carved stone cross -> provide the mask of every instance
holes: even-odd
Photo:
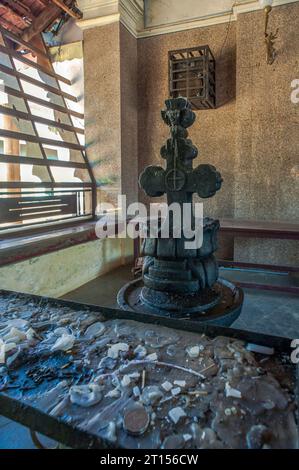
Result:
[[[168,205],[174,202],[181,203],[191,203],[193,193],[197,193],[200,198],[207,198],[211,197],[220,189],[222,181],[221,175],[214,166],[207,164],[202,164],[193,170],[192,165],[192,160],[197,157],[198,153],[197,149],[187,137],[188,133],[186,129],[193,124],[195,120],[195,116],[188,101],[184,98],[171,99],[166,101],[166,110],[162,111],[162,117],[164,121],[171,129],[171,138],[167,140],[167,144],[161,148],[161,154],[162,158],[166,159],[166,170],[159,166],[149,166],[141,173],[139,181],[140,185],[148,196],[153,197],[159,197],[166,193]]]

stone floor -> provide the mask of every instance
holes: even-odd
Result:
[[[240,329],[251,330],[270,334],[295,338],[299,338],[299,296],[284,293],[277,291],[263,291],[251,289],[245,289],[245,300],[241,315],[232,327]],[[130,267],[125,266],[107,274],[88,283],[63,297],[65,299],[112,307],[116,306],[116,296],[118,291],[124,283],[133,278]],[[35,448],[31,440],[29,432],[26,428],[6,419],[0,416],[0,449]],[[222,270],[221,276],[231,280],[238,279],[245,281],[252,282],[253,279],[265,284],[297,285],[299,279],[284,275],[279,275],[260,272],[250,273],[243,271]],[[43,437],[42,442],[49,446],[54,444],[49,440]]]

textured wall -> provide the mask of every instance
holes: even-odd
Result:
[[[58,297],[63,295],[77,288],[95,278],[127,262],[132,258],[133,244],[132,240],[128,239],[104,239],[79,245],[21,262],[0,268],[0,282],[1,288],[10,290],[47,296]]]
[[[93,28],[84,32],[84,68],[85,90],[85,125],[87,152],[89,160],[92,164],[96,180],[99,186],[98,195],[98,201],[104,201],[113,202],[120,191],[121,185],[121,110],[120,87],[120,54],[119,23],[114,23],[101,27]]]
[[[96,179],[99,186],[98,193],[98,201],[116,203],[118,194],[126,194],[129,202],[136,201],[138,188],[137,181],[137,52],[137,41],[126,29],[122,24],[114,23],[112,24],[93,28],[84,32],[84,55],[86,134],[87,154],[89,159],[92,163]]]
[[[174,49],[209,44],[216,58],[217,70],[217,87],[218,109],[197,112],[197,121],[190,130],[190,137],[201,152],[197,161],[213,163],[220,171],[224,179],[222,190],[212,199],[204,202],[204,213],[216,217],[231,217],[264,220],[285,220],[295,222],[299,215],[298,194],[298,156],[299,152],[298,123],[299,106],[291,103],[291,81],[298,77],[299,35],[299,2],[280,7],[274,8],[269,25],[273,31],[279,26],[278,57],[274,66],[266,65],[263,32],[265,15],[260,11],[240,15],[227,31],[228,25],[220,25],[138,40],[139,100],[139,171],[147,164],[161,164],[159,149],[168,134],[167,129],[160,119],[160,110],[168,93],[167,51]],[[235,258],[239,260],[293,264],[299,262],[297,242],[236,239],[234,245]],[[231,239],[226,241],[227,254],[233,255]],[[221,49],[228,30],[228,38],[221,55]]]
[[[128,203],[136,202],[138,195],[138,146],[137,142],[138,136],[138,107],[137,84],[137,41],[121,23],[120,28],[120,55],[121,91],[121,153],[122,157],[121,166],[122,175],[121,180],[121,184],[122,194],[126,194]]]
[[[277,42],[278,56],[274,65],[270,66],[265,62],[265,51],[263,47],[263,16],[258,12],[239,15],[237,26],[237,98],[236,116],[237,134],[235,168],[235,217],[240,218],[264,220],[298,221],[299,213],[299,188],[298,173],[299,137],[298,129],[299,121],[299,106],[291,102],[291,83],[299,74],[298,64],[299,50],[299,2],[273,9],[269,26],[274,31],[279,27],[279,38]],[[299,260],[298,242],[238,239],[235,243],[235,255],[237,259],[298,265]]]

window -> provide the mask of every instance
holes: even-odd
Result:
[[[84,141],[84,116],[76,105],[77,99],[72,93],[72,84],[69,79],[56,73],[43,42],[38,49],[0,27],[0,230],[18,230],[23,227],[73,219],[94,217],[95,209],[95,181],[86,156]]]

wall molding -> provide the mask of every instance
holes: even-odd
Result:
[[[137,38],[140,30],[141,32],[144,28],[144,7],[143,0],[79,0],[78,5],[83,13],[83,19],[78,21],[77,24],[82,30],[84,30],[99,26],[103,26],[115,22],[119,21]]]
[[[239,14],[260,10],[259,0],[241,0],[234,6],[225,12],[217,14],[209,15],[186,20],[166,23],[151,27],[144,27],[144,7],[143,0],[78,0],[78,5],[83,13],[83,19],[77,22],[78,26],[83,30],[105,25],[120,21],[131,33],[136,38],[143,38],[186,30],[210,26],[226,23],[230,21],[236,21]],[[298,0],[274,0],[273,6],[276,7],[298,2]]]

